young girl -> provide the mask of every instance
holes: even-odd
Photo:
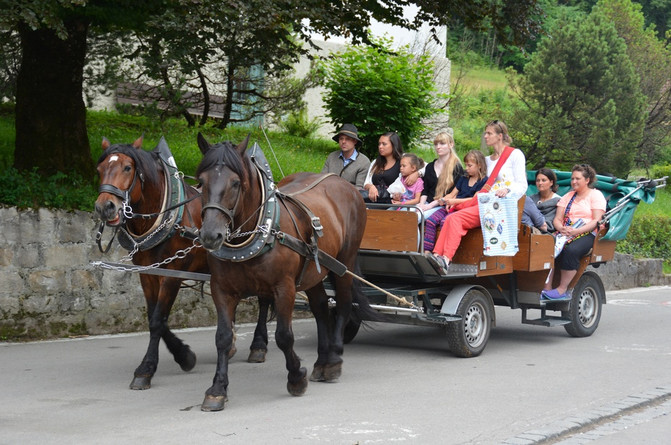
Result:
[[[444,206],[430,216],[425,222],[424,250],[429,252],[434,248],[436,237],[436,230],[442,223],[447,216],[451,208],[460,203],[468,200],[476,194],[485,184],[488,178],[487,173],[486,161],[483,154],[478,150],[472,150],[467,153],[464,158],[466,174],[458,179],[452,192],[444,197],[438,199],[439,205]]]
[[[415,181],[413,185],[409,186],[406,181],[408,176],[416,172],[424,166],[424,162],[422,159],[411,153],[404,153],[401,158],[400,163],[400,180],[405,189],[404,193],[397,193],[393,195],[392,202],[394,204],[415,205],[419,203],[424,186],[423,180],[419,178]]]
[[[418,207],[423,211],[425,219],[441,208],[438,200],[453,191],[455,184],[459,178],[465,174],[460,160],[455,148],[454,140],[451,134],[447,132],[442,132],[437,134],[434,140],[434,146],[437,157],[435,160],[426,165],[423,174],[424,188]]]

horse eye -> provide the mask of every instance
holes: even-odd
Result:
[[[131,171],[131,167],[132,166],[128,165],[124,167],[124,171],[126,172],[130,172]]]
[[[240,183],[241,184],[239,180],[234,180],[231,185],[231,187],[236,188],[236,189],[240,187]]]

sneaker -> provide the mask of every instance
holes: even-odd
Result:
[[[567,301],[571,299],[571,297],[567,292],[562,294],[561,295],[557,289],[552,289],[550,290],[546,290],[542,291],[541,295],[541,299],[552,301]]]
[[[438,270],[441,275],[446,276],[448,273],[449,266],[449,262],[442,256],[436,255],[431,252],[425,252],[424,255],[433,266]]]

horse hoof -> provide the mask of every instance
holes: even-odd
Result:
[[[233,358],[237,351],[237,349],[234,344],[229,351],[228,356],[229,361],[232,357]]]
[[[290,394],[294,396],[302,396],[306,391],[308,385],[308,381],[306,377],[308,371],[304,368],[300,368],[300,373],[301,371],[302,376],[297,382],[293,383],[290,380],[287,384],[287,389]]]
[[[130,389],[135,390],[145,390],[151,388],[151,380],[152,376],[134,376],[133,380],[129,386]]]
[[[323,370],[323,381],[330,383],[337,382],[342,373],[342,362],[338,363],[326,365]]]
[[[312,372],[310,377],[310,381],[316,382],[320,382],[325,381],[324,372],[324,365],[317,365],[315,364]]]
[[[268,351],[261,349],[251,349],[247,361],[250,363],[264,363],[266,358],[266,352]]]
[[[191,349],[187,347],[185,353],[184,358],[178,363],[183,371],[187,372],[192,370],[195,366],[197,361],[196,355]]]
[[[225,404],[228,400],[227,396],[223,395],[224,396],[216,396],[206,395],[203,402],[201,406],[201,411],[210,412],[219,411],[224,410]]]

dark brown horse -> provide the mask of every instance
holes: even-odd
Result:
[[[236,147],[229,142],[210,145],[199,133],[198,144],[204,155],[196,174],[203,187],[203,223],[200,233],[200,243],[210,251],[211,290],[218,315],[216,342],[218,358],[213,384],[207,391],[201,409],[205,411],[222,410],[227,397],[228,377],[228,353],[233,341],[231,325],[236,306],[242,297],[253,295],[274,301],[277,319],[276,342],[285,355],[288,378],[287,390],[293,395],[303,395],[307,386],[306,370],[293,350],[294,341],[291,324],[296,291],[304,290],[317,323],[318,339],[318,356],[310,379],[314,381],[335,381],[341,374],[343,343],[343,330],[352,310],[353,278],[337,265],[353,270],[366,222],[365,206],[358,191],[341,177],[307,173],[299,173],[283,178],[277,191],[266,177],[266,170],[246,153],[248,139]],[[328,299],[322,281],[328,273],[336,287],[336,321],[329,323]],[[358,301],[360,310],[374,313],[363,299]],[[266,244],[262,249],[253,238],[265,238]],[[336,259],[335,263],[329,263],[318,251]],[[274,204],[277,211],[275,215],[267,208]],[[336,276],[333,269],[339,269],[340,276]]]
[[[131,144],[112,144],[105,138],[102,144],[103,151],[97,166],[101,186],[95,209],[98,217],[108,225],[119,229],[118,239],[129,250],[135,250],[132,260],[135,265],[148,266],[173,258],[161,268],[189,272],[208,273],[207,252],[201,248],[194,248],[193,237],[186,236],[200,227],[202,202],[198,191],[184,183],[180,176],[175,174],[169,159],[169,150],[161,150],[163,141],[151,152],[141,149],[143,138],[139,138]],[[195,367],[196,355],[168,327],[168,317],[182,283],[183,278],[143,274],[139,275],[146,302],[150,333],[150,339],[146,354],[134,373],[130,389],[149,389],[159,361],[159,343],[162,338],[175,360],[185,372]],[[268,305],[261,303],[258,322],[248,361],[263,363],[268,342],[266,324]]]

